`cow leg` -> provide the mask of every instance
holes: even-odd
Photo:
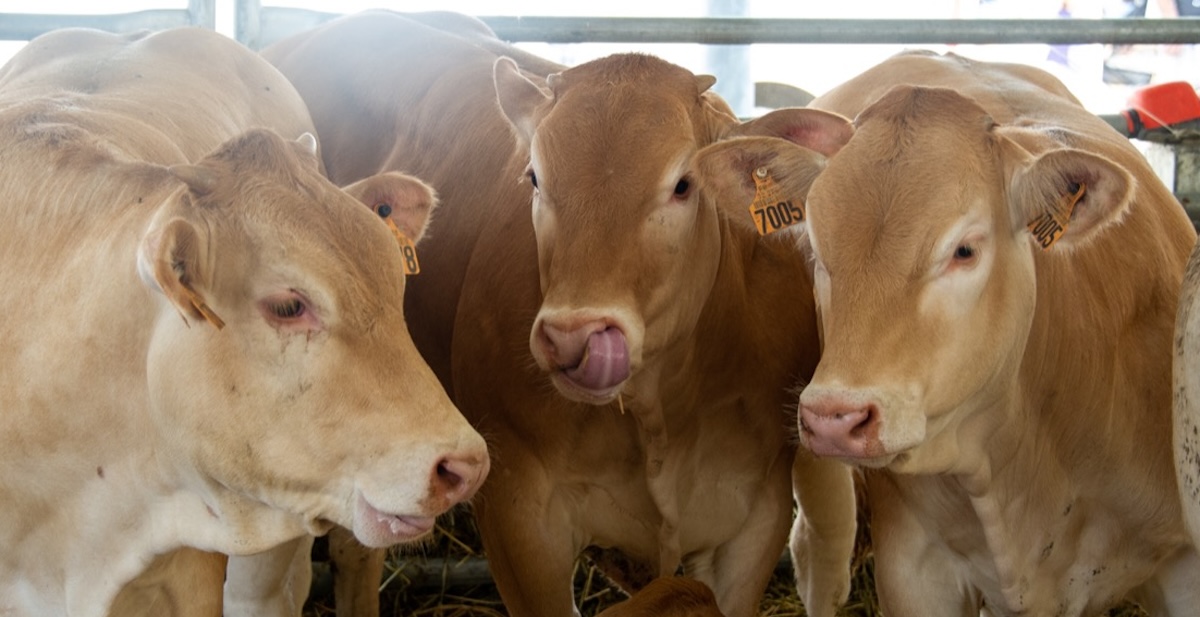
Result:
[[[311,564],[311,553],[314,537],[304,536],[264,552],[252,555],[230,557],[225,584],[225,617],[300,617],[311,586],[312,575]]]
[[[1152,617],[1181,617],[1185,615],[1194,615],[1200,604],[1200,587],[1196,586],[1200,578],[1200,555],[1195,548],[1187,548],[1175,555],[1162,566],[1153,578],[1141,587],[1135,595],[1137,601]]]
[[[338,617],[377,617],[380,613],[380,587],[387,550],[367,548],[355,538],[352,532],[341,527],[334,527],[328,535],[330,560],[334,576],[335,605]]]
[[[510,466],[503,473],[492,473],[473,503],[474,511],[491,573],[510,617],[568,617],[579,614],[574,602],[572,574],[575,560],[583,547],[574,538],[572,520],[562,507],[554,507],[550,487],[535,483],[534,478],[545,476],[542,469],[515,469]],[[505,450],[511,464],[513,452]],[[510,485],[507,478],[519,479]]]
[[[808,614],[813,617],[832,617],[848,598],[854,547],[857,530],[857,514],[853,474],[849,467],[836,461],[817,459],[805,448],[797,452],[792,470],[793,492],[799,507],[792,531],[790,545],[798,589]]]
[[[763,486],[763,493],[752,509],[739,534],[717,550],[713,561],[712,580],[707,580],[702,572],[688,572],[712,588],[722,612],[729,617],[751,617],[757,614],[762,595],[772,576],[781,554],[787,543],[788,532],[791,521],[792,499],[789,479],[791,459],[782,464],[776,464]]]
[[[225,576],[226,558],[223,554],[205,552],[189,548],[183,548],[157,557],[143,573],[122,588],[109,611],[109,617],[220,617],[222,613],[222,587]]]
[[[867,472],[866,481],[871,520],[872,543],[875,557],[875,575],[876,589],[883,614],[896,617],[961,617],[965,615],[992,616],[981,611],[982,601],[964,579],[962,570],[945,551],[934,547],[938,540],[929,536],[914,512],[904,505],[902,496],[886,474]]]

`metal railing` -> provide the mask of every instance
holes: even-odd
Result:
[[[694,43],[714,45],[739,45],[769,43],[815,44],[1011,44],[1034,43],[1061,44],[1200,44],[1200,19],[979,19],[975,20],[726,18],[720,17],[682,18],[563,17],[533,16],[480,16],[501,39],[511,42],[587,43]],[[237,0],[236,38],[252,48],[259,49],[292,34],[307,30],[340,15],[336,13],[286,7],[263,6],[260,0]]]
[[[86,27],[115,32],[129,32],[141,30],[159,30],[182,26],[195,26],[216,29],[216,0],[188,0],[188,7],[184,9],[156,9],[114,14],[56,14],[0,13],[0,40],[20,41],[29,40],[52,30],[70,27]]]

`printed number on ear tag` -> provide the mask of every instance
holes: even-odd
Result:
[[[384,221],[392,232],[400,247],[403,259],[403,266],[404,270],[407,275],[413,275],[418,274],[420,270],[414,243],[402,232],[390,217],[392,211],[392,207],[386,203],[377,205],[376,212]]]
[[[1040,247],[1044,250],[1048,250],[1065,232],[1075,207],[1086,191],[1086,185],[1081,183],[1073,194],[1065,194],[1053,210],[1047,211],[1029,223],[1027,227]]]
[[[752,175],[756,188],[755,195],[749,209],[755,225],[761,235],[766,235],[787,227],[802,223],[805,217],[804,205],[801,201],[798,205],[783,195],[782,191],[770,175],[766,167],[759,167]]]

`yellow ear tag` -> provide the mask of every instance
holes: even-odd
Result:
[[[223,328],[225,324],[223,320],[204,302],[202,298],[189,288],[183,287],[191,304],[204,318],[207,321],[219,330]]]
[[[804,205],[801,201],[798,206],[783,195],[782,191],[770,175],[766,167],[759,167],[752,174],[756,189],[755,196],[748,209],[761,236],[766,235],[787,227],[802,223],[805,217]]]
[[[1086,191],[1086,185],[1081,183],[1077,191],[1072,194],[1064,195],[1057,207],[1044,213],[1028,224],[1028,229],[1033,235],[1035,240],[1043,250],[1047,250],[1065,233],[1074,208]]]
[[[390,217],[393,208],[388,204],[385,203],[377,205],[376,210],[377,214],[382,218],[392,232],[398,243],[402,252],[404,272],[408,275],[414,275],[419,273],[420,269],[416,254],[415,244],[402,232]]]

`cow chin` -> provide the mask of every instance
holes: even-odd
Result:
[[[558,371],[550,374],[551,381],[557,391],[565,398],[569,400],[595,406],[605,405],[613,402],[620,394],[625,384],[625,381],[600,389],[589,388],[574,381],[563,371]]]
[[[434,528],[435,518],[431,516],[394,514],[382,511],[373,506],[367,498],[359,493],[355,504],[352,531],[357,539],[366,546],[374,548],[385,548],[393,545],[412,542],[428,535]]]

